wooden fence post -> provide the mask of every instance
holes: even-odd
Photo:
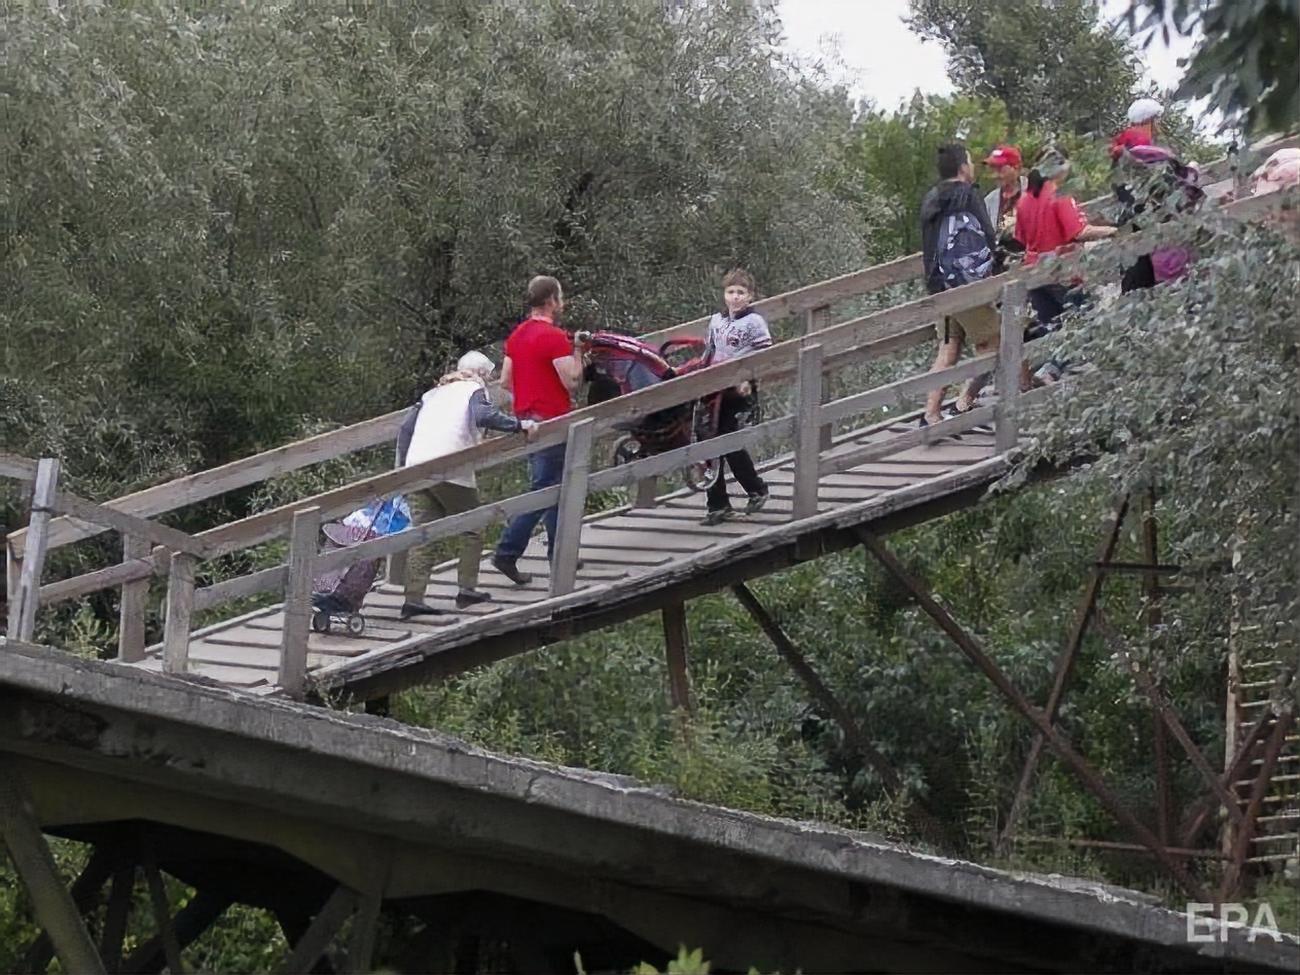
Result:
[[[38,462],[27,539],[19,574],[17,628],[8,632],[20,641],[30,641],[33,637],[50,520],[57,495],[57,484],[60,462],[54,458],[43,458]]]
[[[830,320],[831,305],[820,305],[805,311],[804,334],[808,335],[826,328]],[[833,433],[830,424],[821,428],[819,436],[820,449],[824,451],[831,448]]]
[[[636,481],[634,500],[631,507],[640,509],[656,507],[656,496],[658,479],[656,475]]]
[[[1015,281],[1003,286],[999,352],[996,378],[998,399],[995,409],[995,440],[997,452],[1005,452],[1016,446],[1019,440],[1018,422],[1015,416],[1016,402],[1019,396],[1023,356],[1024,309],[1028,297],[1023,282]]]
[[[6,534],[5,554],[6,558],[6,587],[7,621],[6,632],[16,636],[21,602],[21,576],[22,560],[16,553]]]
[[[165,619],[163,658],[163,670],[167,673],[184,673],[187,668],[189,638],[194,599],[196,557],[185,553],[175,552],[171,556],[169,569]]]
[[[121,586],[118,659],[123,662],[137,662],[144,659],[145,637],[145,609],[151,581],[147,578],[126,583]],[[153,547],[148,539],[133,535],[124,535],[123,540],[123,561],[148,558]]]
[[[294,512],[290,535],[290,548],[285,599],[283,609],[284,614],[278,683],[283,690],[292,697],[301,698],[305,692],[308,652],[307,647],[310,628],[313,570],[320,528],[321,510],[317,505]]]
[[[822,387],[823,349],[819,343],[799,349],[796,406],[796,426],[793,519],[797,520],[816,515],[818,504],[819,469],[821,448],[820,429]]]
[[[563,477],[559,496],[556,538],[554,540],[550,584],[550,596],[558,596],[574,591],[583,517],[585,506],[593,436],[594,420],[589,418],[570,426],[566,448]]]

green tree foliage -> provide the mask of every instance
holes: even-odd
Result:
[[[1300,411],[1294,393],[1300,333],[1294,311],[1300,298],[1300,253],[1277,235],[1278,223],[1232,225],[1209,216],[1163,227],[1165,234],[1192,235],[1200,257],[1187,281],[1141,293],[1091,314],[1085,327],[1064,331],[1065,354],[1096,366],[1077,380],[1071,395],[1042,414],[1037,457],[1055,457],[1093,443],[1098,457],[1085,476],[1120,487],[1152,481],[1168,487],[1162,518],[1174,546],[1173,556],[1205,596],[1171,624],[1179,657],[1218,661],[1226,653],[1224,607],[1238,606],[1242,653],[1248,658],[1294,660],[1298,649],[1296,622],[1300,618],[1295,553],[1300,504],[1296,491],[1300,445]],[[1294,212],[1278,220],[1294,221]]]
[[[1290,130],[1300,119],[1300,86],[1295,69],[1300,60],[1300,0],[1134,0],[1127,14],[1128,27],[1151,44],[1159,37],[1166,45],[1173,33],[1189,36],[1199,29],[1204,34],[1192,57],[1179,92],[1182,97],[1209,96],[1209,107],[1223,113],[1230,120],[1242,119],[1249,130]]]
[[[1101,25],[1098,0],[1001,0],[992,4],[983,0],[911,0],[909,26],[924,38],[940,43],[948,56],[950,77],[961,93],[1001,100],[1012,122],[1032,122],[1060,133],[1097,132],[1115,125],[1138,82],[1137,58],[1124,39]]]
[[[719,269],[745,262],[773,289],[860,265],[864,253],[853,219],[822,186],[823,147],[845,129],[849,109],[843,97],[789,72],[772,46],[774,22],[749,4],[709,4],[666,19],[657,0],[517,3],[450,0],[444,3],[361,6],[270,4],[201,10],[171,5],[8,5],[0,25],[6,121],[0,140],[3,246],[0,263],[3,446],[33,454],[60,453],[77,486],[98,497],[284,441],[312,420],[349,421],[399,405],[464,346],[496,341],[517,317],[523,282],[543,269],[561,276],[573,296],[573,323],[644,329],[692,316],[713,299]]]

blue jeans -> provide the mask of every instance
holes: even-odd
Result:
[[[547,537],[547,556],[551,557],[557,529],[558,505],[549,508],[525,513],[511,519],[496,548],[496,556],[504,560],[515,561],[523,554],[538,522],[544,521]],[[562,480],[566,449],[566,445],[561,443],[529,455],[530,490],[537,490],[559,484]]]

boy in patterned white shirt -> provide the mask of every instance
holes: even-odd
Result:
[[[723,277],[724,309],[711,317],[705,363],[712,365],[770,346],[772,341],[766,320],[750,308],[755,292],[754,280],[748,272],[736,268]],[[737,481],[748,496],[746,512],[750,514],[762,508],[768,497],[768,487],[757,472],[752,459],[746,450],[742,449],[727,454],[718,460],[719,468],[717,480],[707,493],[707,513],[704,524],[716,524],[734,516],[727,489],[723,459],[728,464]],[[717,435],[733,432],[739,428],[738,415],[753,411],[757,392],[748,381],[721,391]]]

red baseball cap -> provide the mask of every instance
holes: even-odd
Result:
[[[984,161],[988,164],[996,167],[1009,166],[1019,167],[1023,164],[1021,154],[1017,147],[1006,145],[998,145]]]

